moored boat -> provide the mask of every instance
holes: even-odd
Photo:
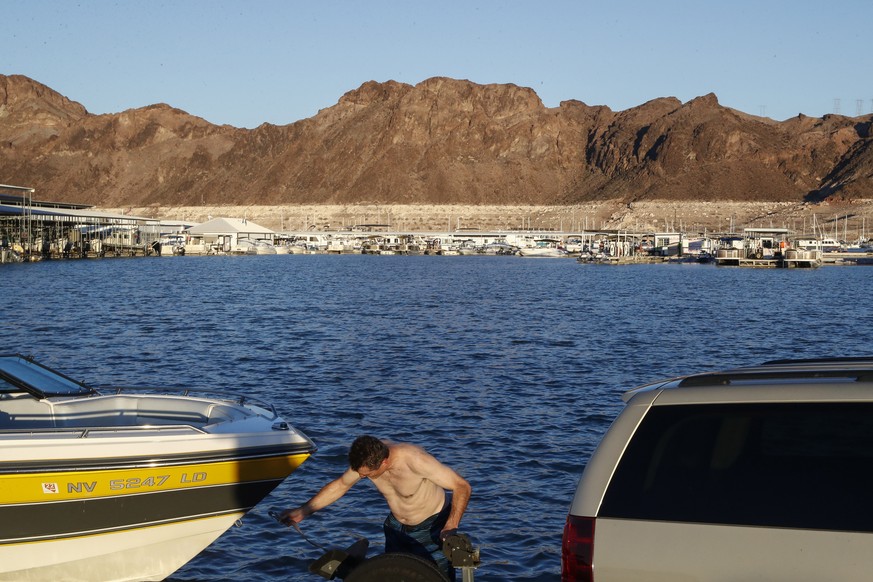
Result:
[[[160,256],[173,256],[185,254],[186,236],[181,233],[174,233],[163,236],[157,241],[152,246],[156,254]]]
[[[788,230],[783,228],[745,228],[742,237],[734,235],[722,237],[720,246],[715,253],[715,265],[724,266],[756,267],[763,268],[818,268],[822,263],[821,252],[817,250],[806,250],[791,245]]]
[[[798,237],[793,240],[794,247],[800,250],[816,250],[822,252],[837,252],[843,250],[841,243],[833,238],[829,237]]]
[[[263,240],[239,239],[236,245],[231,248],[231,254],[237,254],[256,255],[277,254],[275,246]]]
[[[519,246],[518,255],[525,257],[567,257],[569,254],[560,240],[556,239],[541,238],[533,239],[516,237],[515,239]]]
[[[556,244],[542,244],[540,245],[520,248],[518,252],[518,256],[529,257],[549,257],[554,258],[567,257],[568,253],[566,250]]]
[[[96,388],[77,381],[22,355],[0,355],[0,534],[0,580],[162,580],[189,561],[262,500],[316,450],[311,440],[279,417],[273,407],[251,398],[234,398],[216,393],[197,395],[191,390],[176,392],[128,388]]]

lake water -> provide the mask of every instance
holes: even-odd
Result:
[[[347,445],[360,433],[419,444],[469,479],[474,493],[461,526],[481,549],[482,561],[476,580],[509,581],[557,580],[560,570],[560,537],[570,501],[585,461],[620,409],[622,391],[667,376],[792,357],[869,355],[873,344],[873,268],[825,267],[814,270],[751,270],[691,264],[610,266],[583,265],[571,260],[510,257],[441,257],[285,255],[248,257],[183,257],[59,261],[0,267],[0,352],[23,352],[82,381],[98,384],[179,385],[209,386],[249,392],[273,402],[288,420],[313,438],[320,450],[234,529],[173,576],[171,580],[321,580],[307,572],[307,564],[321,554],[292,529],[272,522],[266,511],[300,504],[345,469]],[[346,547],[361,535],[371,540],[371,554],[381,551],[386,505],[369,482],[360,482],[346,497],[300,524],[307,537],[324,546]]]

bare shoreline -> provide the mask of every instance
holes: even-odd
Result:
[[[101,211],[159,219],[199,223],[218,217],[244,218],[276,231],[338,230],[361,225],[383,225],[393,230],[410,232],[472,230],[495,231],[524,229],[572,232],[583,230],[617,229],[639,231],[723,232],[749,227],[788,228],[796,232],[812,232],[813,228],[856,238],[873,230],[873,199],[841,203],[751,202],[694,202],[654,201],[629,204],[609,202],[562,206],[487,205],[284,205],[156,206],[116,208],[95,208]]]

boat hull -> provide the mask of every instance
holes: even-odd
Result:
[[[96,580],[117,581],[163,580],[196,556],[243,516],[244,512],[229,514],[151,527],[142,527],[130,530],[29,543],[0,546],[0,564],[16,563],[18,567],[12,571],[0,572],[0,580],[5,582],[70,581],[92,582]]]
[[[51,471],[25,465],[0,467],[0,489],[3,501],[0,505],[0,580],[159,580],[167,577],[199,553],[272,491],[309,456],[309,452],[290,454],[261,452],[252,458],[196,458],[140,459],[135,462],[112,460],[119,465],[106,469],[107,459],[96,460],[89,469],[81,458],[67,468],[60,464]]]

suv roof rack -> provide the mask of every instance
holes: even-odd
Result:
[[[829,378],[841,378],[858,382],[873,382],[873,368],[854,369],[850,368],[834,368],[816,369],[812,368],[767,370],[762,367],[701,374],[686,377],[679,382],[678,387],[695,387],[729,385],[735,382],[741,382],[771,380],[809,380]]]
[[[764,362],[762,366],[780,365],[797,364],[819,364],[842,363],[869,363],[873,366],[873,356],[861,356],[857,357],[839,357],[821,358],[799,359],[781,359]]]

